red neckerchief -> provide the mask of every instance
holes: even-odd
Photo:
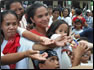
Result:
[[[10,39],[12,40],[8,40],[8,42],[5,47],[3,51],[3,54],[16,53],[17,52],[17,48],[20,47],[20,42],[19,44],[20,38],[19,34],[16,34],[14,38],[12,39],[14,40]],[[17,64],[10,64],[9,67],[10,65],[10,69],[15,69],[16,65]]]

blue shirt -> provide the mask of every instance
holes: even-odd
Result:
[[[89,28],[85,30],[81,33],[80,34],[81,37],[86,37],[87,38],[89,42],[93,43],[93,28]]]

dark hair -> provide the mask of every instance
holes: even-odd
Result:
[[[9,0],[6,4],[6,10],[9,10],[11,5],[12,4],[18,2],[22,5],[21,1],[17,0]]]
[[[59,11],[60,12],[59,8],[57,7],[55,8],[53,8],[53,12],[52,13],[56,12],[54,11]]]
[[[75,10],[76,15],[81,15],[82,14],[82,10],[77,8]]]
[[[49,55],[45,58],[49,58],[53,56],[57,56],[58,58],[57,52],[51,49],[47,49],[49,50],[41,51],[41,54],[45,52]],[[40,63],[43,64],[46,62],[44,61],[40,61],[36,60],[35,62],[37,63],[36,66],[37,69],[39,69],[39,65]]]
[[[68,36],[69,34],[69,25],[67,24],[68,23],[63,20],[57,20],[55,21],[54,21],[48,30],[46,34],[46,35],[49,39],[53,34],[55,34],[56,29],[62,24],[66,24],[68,27]]]
[[[16,16],[17,20],[18,18],[18,17],[16,13],[14,11],[10,10],[7,10],[1,13],[1,25],[3,21],[5,16],[8,14],[14,14],[12,15]]]
[[[82,24],[82,20],[80,19],[76,19],[75,21],[75,25],[78,21],[79,22]]]
[[[27,17],[29,22],[32,22],[30,21],[31,19],[30,20],[31,16],[33,20],[36,10],[40,7],[44,7],[47,8],[44,4],[40,3],[35,3],[29,7],[27,11]],[[35,25],[35,24],[34,23],[34,25]]]
[[[68,8],[63,8],[62,12],[65,12],[63,11],[67,9],[68,11],[68,15],[67,15],[68,17],[70,13],[70,9]]]
[[[15,16],[16,16],[17,20],[18,18],[17,14],[13,11],[12,10],[8,10],[1,13],[1,24],[0,25],[2,25],[2,23],[4,19],[4,18],[7,14],[11,14]],[[2,30],[1,29],[1,33],[3,36],[4,38],[4,34]],[[1,27],[0,26],[0,28],[1,28]]]

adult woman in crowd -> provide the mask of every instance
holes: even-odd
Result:
[[[71,25],[72,27],[72,20],[70,16],[68,15],[70,15],[70,11],[69,8],[64,8],[62,12],[63,12],[63,17],[61,19],[66,21],[70,27]]]
[[[20,27],[25,28],[26,28],[27,24],[26,15],[25,16],[25,11],[21,2],[22,1],[13,0],[12,0],[8,1],[8,3],[6,5],[6,10],[11,10],[15,11],[19,19],[19,23],[20,21],[19,25]]]

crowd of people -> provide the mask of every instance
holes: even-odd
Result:
[[[89,10],[86,10],[86,14],[84,16],[82,10],[78,8],[74,9],[73,7],[71,10],[68,8],[64,8],[61,10],[57,7],[54,8],[38,2],[28,6],[24,9],[22,3],[19,1],[11,0],[6,4],[6,8],[5,9],[1,11],[0,28],[0,34],[1,58],[1,69],[29,69],[30,63],[32,64],[31,69],[68,69],[79,65],[82,63],[88,63],[88,60],[89,62],[91,58],[91,54],[93,54],[93,11]],[[28,60],[31,59],[31,61]]]

